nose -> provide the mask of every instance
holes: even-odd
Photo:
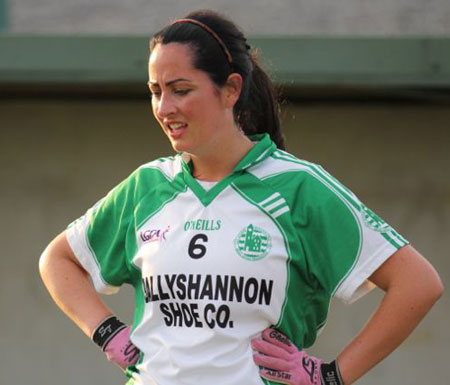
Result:
[[[155,105],[154,104],[154,109],[155,113],[158,118],[163,119],[175,113],[176,111],[176,107],[173,100],[168,93],[164,92],[162,92],[159,97],[159,98],[154,101]]]

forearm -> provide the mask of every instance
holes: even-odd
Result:
[[[432,304],[427,304],[420,305],[418,309],[416,304],[408,301],[402,301],[397,298],[401,293],[387,293],[384,298],[379,308],[356,338],[346,347],[338,357],[338,363],[344,383],[347,385],[351,384],[381,361],[400,345],[414,329],[430,308]]]
[[[111,310],[105,305],[94,288],[86,272],[74,259],[74,257],[63,232],[48,246],[41,256],[39,266],[42,279],[50,294],[61,310],[80,327],[85,334],[90,337],[92,333],[101,321],[107,316],[112,314]]]
[[[374,282],[387,292],[376,311],[362,330],[355,338],[338,356],[338,364],[345,384],[348,385],[354,382],[398,347],[410,334],[419,323],[442,293],[442,285],[433,268],[423,259],[417,259],[417,255],[414,249],[408,247],[400,253],[396,260],[388,261],[384,267],[372,277]],[[384,270],[392,272],[395,279],[386,281]]]

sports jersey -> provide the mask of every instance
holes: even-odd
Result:
[[[140,167],[66,230],[70,245],[83,267],[88,271],[97,290],[102,293],[114,293],[126,282],[135,288],[135,312],[131,340],[142,352],[138,364],[128,370],[129,384],[160,385],[243,385],[260,385],[269,382],[260,378],[257,365],[253,362],[250,339],[271,325],[289,337],[301,349],[312,345],[319,330],[325,323],[331,297],[335,296],[346,302],[352,302],[371,289],[367,279],[389,256],[408,242],[364,205],[356,196],[318,165],[299,159],[277,148],[267,134],[251,138],[256,143],[230,174],[207,191],[192,177],[192,163],[185,154],[155,160]]]

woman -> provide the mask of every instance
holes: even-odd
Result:
[[[298,159],[285,151],[278,115],[278,107],[270,81],[255,59],[243,35],[232,22],[211,11],[192,12],[153,36],[149,64],[149,85],[154,115],[178,155],[144,164],[52,242],[43,253],[40,262],[41,275],[54,300],[74,322],[106,352],[108,358],[125,370],[132,384],[262,384],[264,380],[294,384],[351,384],[395,349],[411,332],[443,292],[442,284],[434,269],[407,241],[366,207],[348,190],[318,166]],[[386,292],[384,299],[361,333],[329,365],[301,350],[313,345],[318,330],[324,325],[332,295],[351,303],[369,290],[374,284]],[[125,282],[134,286],[136,306],[133,326],[124,326],[102,302],[97,293],[113,293]]]

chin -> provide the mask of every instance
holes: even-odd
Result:
[[[172,148],[177,152],[190,152],[191,149],[192,151],[192,146],[190,146],[186,143],[183,143],[183,141],[177,141],[175,142],[171,141]]]

